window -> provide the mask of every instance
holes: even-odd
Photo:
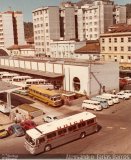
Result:
[[[128,51],[131,51],[131,46],[129,46],[128,49]]]
[[[71,125],[73,126],[68,127],[68,131],[72,131],[76,129],[76,125]]]
[[[82,122],[78,124],[78,128],[84,127],[86,125],[85,121],[83,122]]]
[[[111,43],[111,38],[109,38],[109,43]]]
[[[105,51],[105,47],[102,47],[102,51]]]
[[[114,51],[117,51],[117,47],[114,47]]]
[[[128,37],[128,42],[131,42],[131,37]]]
[[[78,77],[74,77],[73,79],[73,83],[74,89],[75,91],[79,91],[80,89],[80,79]]]
[[[121,59],[124,59],[124,56],[121,56]]]
[[[124,47],[121,47],[121,51],[124,51]]]
[[[65,128],[63,129],[58,130],[58,135],[59,135],[63,134],[67,132],[67,130]]]
[[[111,47],[109,47],[109,51],[111,51]]]
[[[114,42],[116,43],[117,42],[117,38],[114,38]]]
[[[124,38],[121,38],[121,42],[124,42]]]
[[[128,56],[129,61],[131,58],[131,56]]]
[[[93,124],[94,123],[94,119],[91,119],[87,121],[87,125]]]
[[[105,39],[103,37],[102,40],[103,44],[105,41]]]
[[[52,138],[56,136],[56,132],[53,132],[48,134],[47,135],[48,140],[50,138]]]

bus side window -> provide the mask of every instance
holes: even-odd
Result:
[[[63,134],[67,132],[65,128],[63,129],[62,129],[58,131],[58,135],[59,135]]]
[[[94,119],[91,119],[87,121],[87,125],[89,125],[93,123],[94,123]]]
[[[39,144],[43,143],[45,140],[43,137],[41,138],[39,138],[38,141]]]
[[[47,134],[47,138],[49,139],[55,137],[56,136],[56,132],[52,132],[52,133]]]
[[[81,122],[78,124],[78,128],[84,127],[86,124],[85,122]]]
[[[72,131],[76,129],[76,125],[71,125],[73,126],[68,127],[68,131]]]

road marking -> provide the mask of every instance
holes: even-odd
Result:
[[[124,127],[120,127],[120,129],[124,129],[122,130],[128,129]]]
[[[111,126],[107,127],[108,129],[112,129],[114,127],[109,127]]]

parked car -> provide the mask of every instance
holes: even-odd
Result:
[[[100,102],[100,103],[102,107],[103,108],[105,108],[103,109],[109,108],[109,104],[108,106],[107,100],[102,99],[97,97],[93,97],[90,99],[96,101]]]
[[[50,122],[55,121],[53,120],[58,120],[58,118],[56,116],[52,115],[45,115],[43,118],[44,121],[49,123]]]
[[[103,109],[100,103],[101,102],[90,100],[84,100],[82,103],[82,108],[85,109],[89,109],[98,110],[102,110]]]
[[[122,92],[128,94],[131,98],[131,90],[123,90],[122,89],[121,94]]]
[[[8,131],[4,129],[4,128],[0,126],[0,139],[3,138],[7,137],[9,135]]]
[[[20,124],[24,130],[26,130],[34,128],[37,126],[35,122],[30,120],[26,120],[26,121],[20,123]]]
[[[22,125],[16,124],[11,125],[9,128],[8,126],[8,131],[10,135],[15,134],[15,136],[19,136],[17,137],[25,135],[25,131],[24,130],[21,126]]]
[[[114,104],[113,100],[111,98],[105,97],[101,95],[97,95],[99,96],[95,96],[97,97],[107,101],[108,105],[111,106]]]
[[[129,94],[122,92],[120,92],[116,94],[118,97],[118,98],[123,99],[129,99],[130,98]]]
[[[118,96],[113,94],[105,93],[103,94],[102,95],[102,96],[107,97],[112,99],[115,104],[120,102]]]

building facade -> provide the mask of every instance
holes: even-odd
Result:
[[[100,38],[100,44],[101,48],[100,55],[101,53],[101,58],[108,61],[114,61],[130,63],[131,61],[131,25],[127,25],[119,26],[118,24],[118,27],[112,27],[112,29],[107,33],[101,35]]]
[[[51,49],[51,53],[50,57],[57,58],[75,58],[75,53],[74,53],[76,49],[80,48],[86,45],[86,42],[85,41],[81,42],[73,41],[75,40],[72,40],[68,41],[52,41],[50,44]]]
[[[1,12],[0,15],[0,47],[2,48],[6,48],[10,46],[15,44],[20,45],[25,44],[24,31],[23,16],[22,12],[18,12],[9,11],[5,12]]]
[[[57,79],[58,75],[62,77],[60,84],[62,84],[61,88],[67,91],[70,91],[85,95],[85,94],[90,97],[96,95],[97,95],[103,92],[103,87],[106,92],[111,91],[114,89],[119,90],[119,66],[117,62],[93,62],[91,63],[84,60],[72,61],[67,60],[65,61],[61,60],[57,61],[43,61],[32,60],[14,59],[10,59],[0,57],[0,65],[7,68],[11,69],[14,68],[19,69],[26,73],[26,71],[31,72],[35,71],[36,75],[39,72],[43,71],[45,75],[44,75],[46,79],[46,76],[52,80],[54,79],[53,75],[55,75],[55,83],[57,83]]]
[[[126,13],[126,6],[119,5],[115,5],[114,10],[114,14],[113,12],[114,16],[114,23],[117,24],[122,23],[126,23],[127,22]]]
[[[79,8],[77,12],[78,24],[78,39],[83,40],[95,40],[99,38],[100,34],[105,32],[106,30],[107,32],[108,27],[113,24],[113,8],[114,6],[112,1],[105,2],[103,1],[95,1],[91,4],[87,4],[83,6],[81,6],[80,10]]]
[[[34,39],[35,49],[37,54],[44,54],[48,55],[50,52],[50,40],[56,40],[60,39],[60,26],[59,11],[59,7],[53,6],[49,6],[51,7],[45,7],[39,8],[33,11],[33,19],[34,35]]]

